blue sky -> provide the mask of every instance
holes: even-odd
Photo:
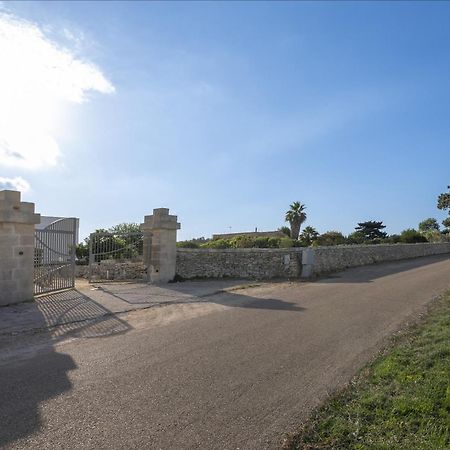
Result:
[[[139,222],[156,207],[169,207],[182,224],[180,240],[219,232],[275,229],[284,224],[284,213],[292,201],[299,200],[307,205],[308,222],[322,232],[330,229],[350,233],[359,220],[383,220],[391,234],[416,225],[427,216],[442,220],[446,215],[436,209],[436,197],[449,185],[450,91],[450,3],[364,2],[178,3],[8,2],[1,5],[0,13],[21,32],[32,38],[52,47],[49,60],[62,51],[56,85],[65,87],[54,92],[55,81],[44,91],[37,85],[35,107],[23,106],[29,115],[17,108],[17,129],[26,134],[31,122],[36,129],[27,142],[0,137],[0,181],[25,188],[24,199],[35,202],[37,211],[45,215],[79,216],[82,237],[97,228],[111,226],[121,222]],[[24,60],[37,52],[15,51],[9,77],[3,85],[23,83],[32,87],[36,77]],[[42,77],[53,76],[53,62],[45,66]],[[28,67],[23,78],[15,76],[16,67]],[[8,152],[1,153],[2,143],[8,142]]]

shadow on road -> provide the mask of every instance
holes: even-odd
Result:
[[[294,303],[287,302],[282,300],[253,297],[242,294],[237,294],[233,291],[224,290],[220,290],[220,281],[217,281],[217,290],[209,288],[209,292],[201,290],[196,290],[192,289],[192,285],[188,283],[184,285],[174,284],[169,284],[163,288],[146,284],[128,284],[124,286],[116,285],[115,287],[103,285],[98,285],[97,289],[120,301],[135,305],[139,310],[138,305],[146,305],[146,307],[168,305],[202,303],[214,303],[232,307],[275,310],[280,310],[301,311],[302,309]],[[245,292],[244,289],[238,291]]]
[[[31,358],[0,367],[0,448],[17,440],[28,436],[41,429],[42,424],[40,410],[40,403],[55,397],[71,389],[72,385],[67,375],[69,371],[75,369],[76,365],[69,355],[59,353],[47,348],[46,351],[40,352]]]
[[[449,255],[434,255],[419,258],[388,262],[378,263],[364,266],[348,268],[344,272],[340,272],[328,275],[324,275],[324,278],[317,280],[316,284],[339,283],[369,283],[379,278],[392,275],[406,271],[445,261],[449,259]]]
[[[84,337],[101,337],[129,331],[132,327],[118,318],[108,314],[109,310],[74,289],[37,298],[34,303],[0,309],[0,329],[2,337],[0,348],[0,448],[11,445],[16,441],[27,437],[40,430],[43,425],[40,410],[44,402],[71,390],[72,386],[68,373],[78,367],[70,355],[57,352],[54,345],[67,336]],[[38,342],[30,342],[30,333],[23,335],[14,330],[28,324],[41,329],[38,335]],[[7,329],[4,325],[9,322],[16,322]]]
[[[221,295],[216,295],[200,300],[205,303],[213,303],[225,306],[243,308],[287,311],[304,311],[305,309],[292,302],[270,298],[259,298],[230,292],[226,292]]]

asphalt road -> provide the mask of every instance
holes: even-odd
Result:
[[[99,330],[110,330],[110,335],[55,343],[42,336],[33,336],[26,350],[4,359],[0,366],[0,445],[7,448],[66,449],[254,449],[277,448],[286,432],[292,431],[330,392],[343,386],[377,351],[391,334],[420,313],[429,301],[450,287],[450,258],[429,257],[415,260],[356,268],[313,283],[281,283],[212,296],[197,304],[169,306],[136,312],[109,323],[91,325]]]

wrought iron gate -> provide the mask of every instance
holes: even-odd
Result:
[[[64,218],[55,221],[43,229],[35,230],[34,278],[34,294],[40,294],[57,291],[69,288],[73,288],[75,284],[75,259],[76,239],[77,219],[73,218]]]
[[[114,263],[133,262],[142,262],[143,258],[143,250],[144,246],[143,233],[139,232],[116,233],[106,232],[95,232],[90,235],[89,242],[89,282],[105,280],[110,281],[117,279],[122,281],[128,279],[124,269],[118,278],[116,278],[117,267],[114,267]]]

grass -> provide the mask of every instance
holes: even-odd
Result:
[[[307,423],[303,425],[295,435],[289,437],[283,446],[283,450],[344,449],[398,449],[413,450],[450,449],[450,292],[432,307],[424,320],[414,326],[396,340],[391,348],[363,370],[348,388],[333,398],[318,410]]]

